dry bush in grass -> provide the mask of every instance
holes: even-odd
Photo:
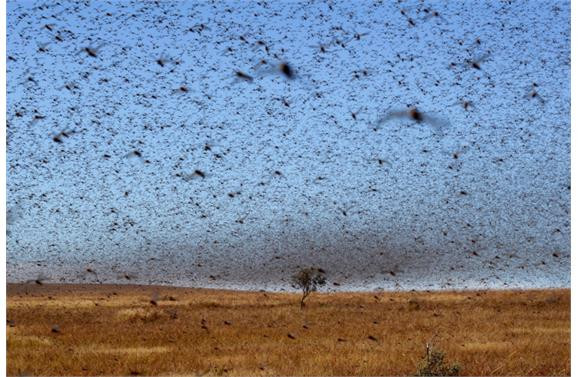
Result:
[[[124,309],[117,312],[117,317],[120,319],[131,322],[140,321],[147,323],[157,321],[161,319],[165,319],[169,317],[169,314],[163,311],[156,310],[152,309],[136,308],[130,308],[128,309]]]
[[[408,302],[408,303],[410,310],[415,311],[420,310],[420,301],[414,298],[411,298]]]
[[[450,366],[445,360],[445,353],[436,349],[429,344],[426,344],[426,353],[419,365],[418,369],[417,376],[458,376],[461,368],[460,365],[455,363]]]
[[[291,277],[295,287],[302,289],[302,297],[300,302],[300,306],[302,309],[305,305],[305,300],[310,293],[317,291],[318,288],[326,284],[326,279],[324,275],[325,271],[319,268],[303,268]]]

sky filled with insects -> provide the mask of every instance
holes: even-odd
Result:
[[[162,283],[212,287],[288,289],[289,276],[300,266],[319,266],[327,272],[330,289],[360,289],[569,286],[570,276],[570,9],[568,1],[361,2],[250,2],[8,1],[7,10],[7,163],[8,281],[21,281],[43,277],[50,281]]]

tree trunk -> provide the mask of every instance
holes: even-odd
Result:
[[[304,292],[301,299],[300,304],[300,309],[303,309],[305,306],[305,300],[309,293],[310,292]]]

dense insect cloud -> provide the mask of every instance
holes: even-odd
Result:
[[[570,277],[569,213],[570,199],[570,2],[496,2],[360,1],[161,2],[112,1],[54,2],[10,0],[7,5],[7,241],[9,281],[126,282],[279,289],[289,286],[290,276],[299,268],[318,265],[326,270],[330,289],[568,286]]]

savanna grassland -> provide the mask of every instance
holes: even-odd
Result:
[[[446,354],[446,359],[461,366],[460,375],[570,375],[570,290],[479,291],[443,292],[316,293],[308,297],[306,307],[301,311],[298,294],[230,291],[143,286],[85,285],[40,285],[8,284],[7,367],[10,375],[180,375],[405,375],[416,374],[428,341]]]

